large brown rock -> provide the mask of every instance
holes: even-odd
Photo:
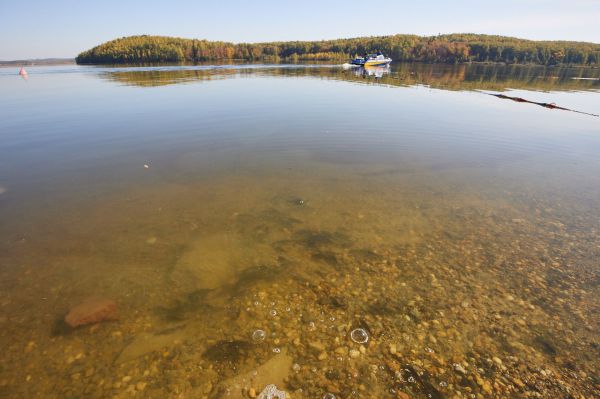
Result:
[[[95,298],[90,298],[71,309],[65,317],[65,321],[69,326],[74,327],[97,323],[108,320],[113,320],[117,319],[117,306],[115,302],[109,299],[94,297]]]

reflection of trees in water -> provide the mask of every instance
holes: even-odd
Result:
[[[99,75],[104,79],[117,82],[125,85],[145,87],[162,86],[166,85],[186,83],[210,80],[219,80],[234,77],[239,71],[232,69],[206,70],[175,69],[173,70],[152,70],[105,72]]]
[[[572,90],[600,90],[600,69],[589,68],[547,67],[542,66],[463,64],[453,65],[404,63],[392,65],[389,73],[368,74],[353,70],[345,70],[337,66],[282,65],[278,67],[247,67],[237,68],[233,66],[202,69],[191,69],[184,66],[180,69],[125,71],[106,72],[101,74],[101,78],[133,86],[148,87],[241,77],[262,76],[307,77],[398,86],[426,85],[431,87],[449,90],[492,90],[501,91],[509,88],[516,89],[561,91]]]

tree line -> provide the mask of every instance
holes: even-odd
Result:
[[[125,63],[196,62],[222,60],[268,61],[327,61],[348,59],[357,55],[381,51],[396,61],[412,61],[432,63],[499,62],[511,64],[529,64],[556,65],[560,64],[593,65],[600,65],[600,44],[584,42],[556,41],[535,41],[502,36],[471,34],[450,34],[436,36],[398,35],[315,41],[301,41],[258,43],[234,43],[148,35],[125,37],[106,42],[78,55],[76,61],[80,64],[118,64]]]

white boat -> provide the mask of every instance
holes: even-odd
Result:
[[[370,54],[363,57],[358,57],[350,61],[352,65],[369,66],[380,66],[389,65],[392,61],[392,59],[384,56],[380,51],[376,54]]]
[[[376,53],[378,54],[373,54],[368,56],[365,61],[364,65],[367,66],[379,66],[388,65],[392,62],[392,58],[386,57],[381,53]]]

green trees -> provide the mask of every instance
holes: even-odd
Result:
[[[431,63],[498,62],[513,64],[535,64],[552,65],[565,64],[596,65],[600,64],[600,44],[581,42],[549,41],[533,41],[501,36],[468,34],[451,34],[426,37],[411,35],[400,35],[343,39],[309,42],[303,41],[263,43],[232,43],[158,36],[134,36],[121,38],[107,42],[79,54],[75,61],[81,64],[95,63],[106,64],[174,62],[192,62],[235,59],[253,61],[261,60],[276,61],[323,60],[341,60],[366,53],[381,51],[398,61],[415,61]]]

